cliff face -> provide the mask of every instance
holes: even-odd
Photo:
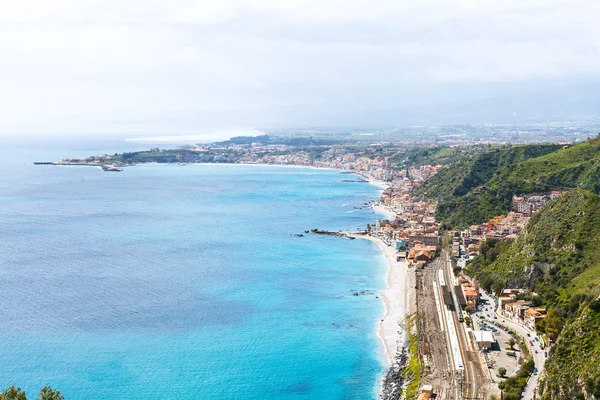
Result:
[[[549,355],[545,377],[540,382],[539,392],[543,399],[584,398],[600,397],[600,283],[600,197],[583,189],[574,189],[549,203],[532,217],[526,228],[512,243],[488,244],[479,258],[470,265],[470,272],[478,277],[483,287],[497,290],[503,287],[527,287],[537,295],[533,297],[534,305],[548,308],[548,317],[536,327],[556,344]]]

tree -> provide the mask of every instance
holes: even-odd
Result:
[[[54,390],[52,388],[48,387],[44,387],[40,392],[38,396],[38,400],[64,400],[64,396],[61,395],[60,391]]]
[[[504,288],[505,287],[505,283],[501,280],[496,280],[492,285],[492,291],[497,295],[499,295]]]
[[[12,385],[3,391],[0,395],[0,400],[27,400],[26,394],[20,387],[16,387]],[[61,395],[60,391],[54,390],[49,387],[44,387],[40,392],[36,400],[64,400],[64,396]]]
[[[516,340],[512,337],[511,337],[508,342],[509,345],[511,349],[514,349],[515,343],[516,345]]]
[[[501,377],[505,377],[506,375],[506,368],[502,367],[501,366],[498,370],[498,376]]]
[[[508,392],[503,395],[503,399],[506,400],[520,400],[521,398],[521,397],[520,393]]]
[[[0,400],[27,400],[25,392],[19,387],[14,387],[16,386],[11,385],[0,394]]]
[[[545,327],[548,338],[553,342],[555,342],[563,328],[564,324],[564,320],[554,308],[551,308],[548,312],[547,316],[545,319]]]

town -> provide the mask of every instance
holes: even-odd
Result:
[[[410,282],[407,292],[414,292],[415,306],[406,307],[412,312],[396,328],[409,330],[410,341],[419,351],[407,358],[404,354],[406,343],[399,343],[398,355],[390,370],[396,379],[391,387],[404,385],[403,372],[411,357],[423,367],[419,378],[413,382],[420,388],[419,399],[537,399],[538,384],[551,348],[556,345],[558,333],[545,327],[551,311],[541,305],[539,294],[526,285],[510,284],[500,279],[480,279],[473,266],[495,259],[498,252],[517,240],[537,213],[566,194],[568,185],[558,185],[550,190],[516,191],[507,197],[503,212],[471,224],[446,224],[440,216],[439,199],[426,193],[427,184],[464,159],[485,158],[489,154],[515,150],[548,152],[571,147],[563,143],[527,147],[485,142],[439,146],[431,143],[424,147],[411,147],[399,142],[333,142],[321,139],[276,139],[265,136],[257,138],[240,137],[222,143],[180,146],[173,149],[153,148],[149,150],[110,155],[104,154],[83,158],[69,158],[54,162],[38,163],[44,165],[84,165],[100,167],[106,170],[121,170],[129,166],[147,163],[172,163],[184,166],[190,163],[273,165],[334,169],[343,174],[342,182],[376,184],[382,188],[379,198],[369,205],[385,216],[369,224],[362,230],[344,233],[313,230],[313,233],[353,238],[361,236],[380,242],[398,264],[406,266],[405,282]],[[484,194],[490,189],[484,183],[473,187],[473,193]],[[416,324],[410,325],[407,321],[417,315]],[[541,263],[538,267],[542,273],[547,266]]]

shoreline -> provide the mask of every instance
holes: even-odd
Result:
[[[394,248],[386,245],[383,241],[376,237],[365,235],[353,235],[353,237],[365,239],[375,243],[379,246],[387,262],[386,283],[385,289],[381,292],[384,308],[384,313],[377,326],[377,335],[382,343],[385,355],[384,365],[387,369],[395,364],[399,352],[402,348],[407,346],[408,340],[408,335],[404,323],[407,313],[408,307],[407,303],[408,263],[405,261],[397,261],[396,256],[396,252]]]
[[[347,233],[349,237],[366,239],[378,245],[387,263],[387,268],[385,280],[386,287],[380,293],[384,310],[376,329],[376,334],[381,342],[384,356],[381,361],[385,371],[380,377],[376,386],[377,390],[376,398],[380,398],[385,392],[384,378],[391,369],[398,365],[401,351],[408,347],[409,338],[405,321],[407,316],[416,312],[416,294],[414,290],[410,290],[409,283],[414,289],[414,274],[410,275],[407,261],[397,261],[395,248],[386,244],[381,239],[368,235],[359,235]],[[302,168],[307,169],[335,171],[349,173],[362,177],[370,184],[379,188],[382,192],[390,186],[389,182],[381,181],[361,172],[336,168],[297,165],[275,164],[214,163],[191,163],[190,165],[207,165],[273,167]],[[379,202],[370,207],[375,211],[383,215],[388,219],[395,219],[396,213],[385,207]]]
[[[395,248],[386,244],[379,238],[368,235],[356,235],[349,232],[348,236],[369,240],[377,244],[381,250],[387,264],[387,268],[385,280],[385,288],[380,293],[383,303],[383,314],[377,323],[376,334],[381,341],[383,350],[382,364],[387,372],[398,362],[400,351],[408,345],[408,333],[406,329],[405,318],[415,309],[409,302],[409,270],[407,261],[397,261]],[[271,167],[337,171],[356,175],[362,177],[370,184],[379,188],[381,192],[389,187],[390,183],[379,180],[360,171],[348,170],[338,168],[301,165],[244,163],[185,163],[186,166],[192,165],[203,166],[230,166]],[[394,219],[397,214],[378,203],[371,206],[373,210],[383,215],[388,219]],[[162,163],[151,162],[128,165],[123,167],[136,166],[177,165],[179,163]],[[383,390],[382,381],[386,373],[384,372],[378,383],[378,398]]]
[[[396,213],[388,209],[382,205],[380,204],[376,204],[372,206],[372,209],[382,214],[384,214],[386,218],[390,220],[394,220],[396,216]]]
[[[400,354],[403,348],[407,348],[409,339],[406,323],[406,316],[416,312],[416,293],[409,288],[409,283],[414,289],[414,275],[410,275],[407,261],[397,261],[395,248],[386,244],[381,239],[368,235],[349,234],[348,236],[365,239],[377,244],[382,252],[387,264],[387,268],[385,280],[386,287],[381,292],[384,310],[377,327],[376,334],[382,344],[384,356],[381,362],[387,372],[398,363]],[[389,187],[391,183],[378,180],[371,176],[358,171],[344,170],[337,168],[294,165],[224,163],[221,165],[238,165],[299,168],[330,170],[354,174],[366,179],[368,183],[379,188],[382,192]],[[388,219],[395,219],[396,213],[390,210],[381,204],[377,203],[372,206],[373,210],[383,215]],[[386,374],[385,372],[380,378],[377,391],[377,399],[383,394],[384,389],[383,380]],[[201,163],[209,165],[214,165],[214,163]]]
[[[277,167],[305,169],[326,170],[342,172],[357,175],[368,181],[368,183],[378,187],[383,190],[387,189],[391,183],[378,180],[360,171],[350,170],[332,167],[321,167],[309,165],[283,164],[248,163],[229,163],[193,162],[188,163],[170,162],[165,163],[151,162],[143,162],[145,163],[128,164],[122,165],[120,164],[116,166],[123,168],[142,166],[171,165],[178,165],[183,164],[186,166],[190,165],[205,166],[232,166]],[[39,165],[68,166],[89,166],[102,167],[103,164],[75,163],[66,163],[64,164],[59,161],[54,161],[50,162],[34,162],[34,164]]]

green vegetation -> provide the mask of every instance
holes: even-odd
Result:
[[[560,145],[528,145],[524,146],[515,146],[495,149],[473,157],[464,157],[450,167],[445,169],[424,183],[420,190],[429,197],[444,201],[467,195],[470,191],[483,185],[493,177],[498,171],[530,158],[544,155],[560,149]]]
[[[152,149],[154,150],[147,151],[127,152],[113,156],[111,162],[119,162],[127,164],[132,164],[153,162],[160,163],[169,163],[178,161],[178,157],[182,157],[189,156],[194,158],[198,157],[198,153],[194,153],[188,150],[181,149],[165,150]]]
[[[392,155],[389,160],[390,163],[406,163],[411,166],[428,165],[449,165],[467,157],[472,157],[490,149],[491,145],[476,145],[474,146],[451,147],[443,146],[433,146],[424,148],[420,147],[408,149],[407,151]]]
[[[413,333],[413,329],[417,315],[414,314],[406,318],[407,326],[407,330],[409,338],[408,355],[408,364],[404,372],[405,377],[410,381],[406,389],[404,399],[412,399],[416,398],[420,384],[422,367],[419,355],[418,342],[418,336]]]
[[[546,193],[552,190],[580,187],[596,193],[600,193],[600,136],[572,146],[542,145],[515,146],[492,150],[476,157],[462,159],[441,172],[428,181],[420,188],[418,193],[429,198],[439,200],[438,217],[447,226],[464,226],[481,223],[497,215],[504,214],[510,209],[510,202],[513,195]]]
[[[0,393],[0,400],[27,400],[26,394],[20,387],[10,386]],[[44,387],[40,392],[36,400],[64,400],[64,398],[59,391],[54,390],[49,387]]]
[[[540,391],[543,400],[549,400],[559,398],[583,398],[584,391],[589,396],[593,394],[596,398],[600,398],[600,371],[599,367],[600,353],[600,300],[595,300],[590,302],[584,302],[576,312],[574,317],[565,320],[563,328],[546,364],[546,378],[541,382]]]
[[[534,367],[534,363],[533,359],[530,359],[520,366],[521,367],[515,376],[507,378],[506,380],[498,384],[499,388],[503,391],[502,396],[503,400],[521,400],[521,394],[525,387],[527,383],[529,376],[533,373]]]
[[[543,399],[574,398],[586,392],[600,391],[600,372],[597,367],[600,356],[600,256],[600,197],[584,189],[574,189],[550,202],[541,210],[533,215],[527,226],[514,241],[497,242],[489,241],[482,248],[481,254],[468,267],[469,273],[478,277],[481,286],[497,293],[504,287],[525,287],[531,289],[533,305],[548,308],[547,318],[536,325],[536,329],[554,343],[546,365],[547,373],[540,385],[540,392]]]

